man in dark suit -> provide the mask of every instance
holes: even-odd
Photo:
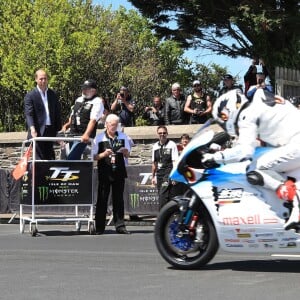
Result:
[[[26,122],[28,129],[28,139],[36,137],[55,137],[58,131],[61,130],[61,109],[57,94],[52,89],[48,88],[48,78],[47,74],[44,70],[40,69],[35,72],[35,80],[37,84],[36,88],[26,94],[24,101],[25,101],[25,112]],[[50,160],[55,158],[53,147],[53,142],[48,142],[40,141],[36,143],[36,159],[41,160]]]

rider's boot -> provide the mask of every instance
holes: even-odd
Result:
[[[281,185],[280,185],[276,192],[277,196],[281,199],[293,203],[293,206],[292,211],[288,220],[283,227],[287,230],[294,228],[299,226],[300,216],[300,212],[299,205],[300,205],[296,187],[295,182],[291,180],[288,180]]]

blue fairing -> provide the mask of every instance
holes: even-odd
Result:
[[[194,172],[196,180],[192,182],[190,182],[185,178],[183,174],[179,173],[178,168],[174,167],[170,175],[170,179],[178,182],[182,182],[186,184],[193,185],[202,180],[208,179],[216,185],[217,185],[223,182],[234,181],[246,181],[246,176],[240,176],[245,174],[247,167],[250,163],[250,161],[244,161],[246,162],[230,163],[232,164],[222,165],[217,168],[209,169],[199,169],[191,168],[191,171]],[[268,152],[272,148],[266,147],[257,147],[253,156],[253,160],[255,160],[264,153]],[[197,144],[194,142],[189,149],[185,149],[188,150],[179,157],[180,161],[186,159],[191,152],[197,148]],[[205,139],[201,141],[206,141],[211,137],[206,134]]]

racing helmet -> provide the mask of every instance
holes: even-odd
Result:
[[[236,128],[236,124],[238,116],[242,107],[244,107],[245,103],[248,103],[248,99],[246,97],[241,91],[240,89],[231,90],[217,98],[213,106],[212,113],[213,117],[228,134],[233,135],[237,135]]]

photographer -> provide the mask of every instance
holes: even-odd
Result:
[[[272,93],[273,93],[273,89],[271,85],[267,85],[265,81],[265,77],[264,73],[256,73],[256,84],[251,86],[250,87],[246,95],[249,100],[251,101],[255,93],[258,89],[261,89],[266,90]]]
[[[185,102],[184,112],[188,113],[190,115],[189,124],[201,124],[205,123],[210,116],[210,115],[212,108],[212,102],[210,96],[205,94],[203,91],[202,86],[199,80],[195,80],[193,83],[193,93],[187,96],[186,103]]]
[[[113,113],[118,115],[120,119],[120,123],[122,127],[130,127],[135,126],[134,112],[135,106],[135,102],[132,98],[129,92],[128,88],[123,86],[120,90],[111,106],[111,110]]]
[[[258,68],[259,66],[261,70],[262,68],[262,73],[264,74],[265,78],[270,75],[262,59],[254,58],[252,61],[251,65],[248,70],[244,76],[245,92],[245,94],[246,96],[249,89],[249,88],[257,83],[256,74],[261,72],[258,72]]]
[[[150,126],[156,126],[163,125],[164,123],[164,107],[162,103],[161,99],[159,96],[155,96],[153,99],[153,106],[146,106],[143,114],[142,118],[148,121]]]

